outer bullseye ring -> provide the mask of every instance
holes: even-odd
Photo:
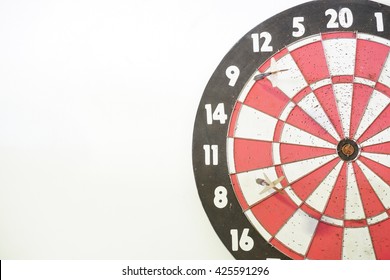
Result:
[[[341,140],[337,146],[337,152],[339,156],[342,160],[347,161],[347,162],[356,160],[360,153],[360,148],[358,144],[354,141],[350,139],[346,138],[342,140]]]

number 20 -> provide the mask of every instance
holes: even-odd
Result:
[[[339,28],[339,25],[344,28],[348,28],[352,26],[353,22],[353,16],[352,11],[348,8],[341,8],[338,13],[335,9],[329,9],[325,11],[325,16],[330,16],[330,18],[327,25],[327,28]]]

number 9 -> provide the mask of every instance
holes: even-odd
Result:
[[[229,86],[234,87],[240,74],[240,71],[238,67],[233,65],[227,68],[225,74],[226,72],[226,75],[229,79]]]

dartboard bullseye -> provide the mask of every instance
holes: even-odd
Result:
[[[390,29],[390,7],[369,1],[316,1],[300,5],[275,16],[257,26],[243,37],[224,58],[209,81],[200,103],[195,123],[193,142],[193,162],[195,178],[202,203],[215,230],[224,244],[235,257],[241,259],[291,258],[296,259],[390,259],[390,123]]]
[[[355,160],[358,156],[360,152],[360,148],[356,142],[355,141],[348,138],[345,138],[338,143],[337,147],[337,151],[340,158],[345,161],[351,161]]]

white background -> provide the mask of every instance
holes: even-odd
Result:
[[[295,0],[261,1],[242,0],[238,1],[214,0],[185,1],[175,0],[62,0],[52,1],[0,0],[0,259],[233,259],[214,232],[200,203],[192,171],[192,131],[198,103],[209,78],[225,54],[245,33],[264,20],[288,8],[304,2]]]

